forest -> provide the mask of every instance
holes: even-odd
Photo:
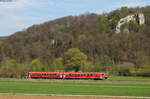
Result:
[[[99,14],[91,13],[86,13],[79,16],[69,16],[57,19],[40,24],[32,26],[26,29],[17,32],[12,35],[5,37],[0,37],[0,77],[7,77],[16,78],[25,77],[29,71],[59,71],[90,72],[105,72],[110,75],[129,76],[143,76],[150,77],[150,6],[146,7],[136,8],[130,8],[124,7],[120,8],[108,13]],[[143,13],[145,17],[145,24],[139,25],[136,21],[132,21],[122,26],[122,30],[127,29],[130,31],[128,32],[123,31],[116,34],[115,28],[119,20],[131,14],[136,14],[139,13]]]

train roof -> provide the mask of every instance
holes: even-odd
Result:
[[[69,74],[67,73],[72,74],[92,74],[105,73],[103,72],[28,72],[31,73],[62,73]]]

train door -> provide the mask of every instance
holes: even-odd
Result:
[[[61,72],[60,76],[61,80],[63,78],[63,74]]]
[[[66,78],[66,74],[64,72],[62,75],[62,79],[65,79]]]

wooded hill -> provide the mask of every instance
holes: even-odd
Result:
[[[147,7],[139,8],[131,8],[123,7],[109,13],[105,13],[100,15],[92,13],[88,13],[78,16],[71,16],[65,17],[51,21],[46,22],[42,24],[32,26],[22,31],[17,32],[7,37],[0,37],[0,77],[18,77],[23,76],[29,71],[73,71],[96,72],[101,72],[99,71],[107,72],[114,75],[131,75],[150,76],[150,6]],[[138,13],[143,13],[145,17],[145,25],[139,25],[136,21],[132,21],[124,25],[123,28],[128,28],[130,32],[129,33],[123,32],[116,34],[115,32],[115,28],[119,20],[131,14],[135,14]]]

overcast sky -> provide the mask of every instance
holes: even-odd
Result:
[[[20,31],[34,24],[38,24],[42,23],[46,21],[52,20],[60,17],[72,15],[78,15],[83,14],[87,12],[101,13],[105,12],[109,12],[115,9],[122,7],[122,6],[135,7],[140,6],[138,7],[146,6],[150,5],[150,0],[0,0],[0,36],[7,36],[17,31]],[[8,1],[13,1],[11,2]]]

